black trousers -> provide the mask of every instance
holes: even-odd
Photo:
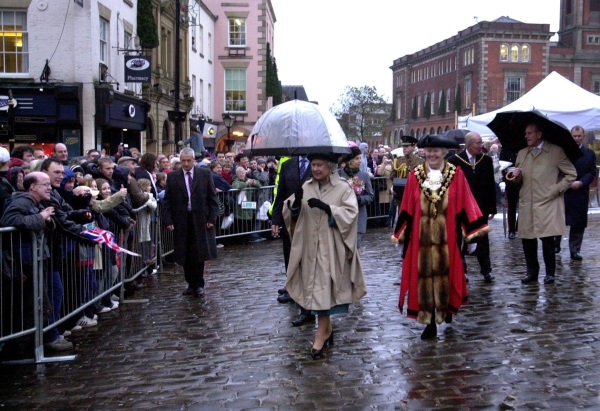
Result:
[[[187,214],[186,235],[186,245],[184,271],[185,280],[191,288],[205,287],[204,274],[204,268],[205,264],[204,261],[199,261],[197,257],[197,250],[195,246],[196,240],[191,212]]]
[[[519,195],[520,186],[513,182],[507,182],[505,192],[507,200],[507,214],[508,232],[517,232],[517,209],[518,205]]]
[[[524,251],[527,269],[527,274],[537,277],[540,271],[540,267],[537,256],[537,239],[522,239],[523,249]],[[545,265],[545,271],[547,276],[554,276],[556,269],[556,259],[554,250],[555,244],[554,236],[550,236],[541,238],[543,257]]]
[[[480,237],[475,240],[477,247],[474,255],[475,255],[477,259],[480,266],[480,273],[485,275],[492,272],[490,256],[489,238],[487,234],[481,237]],[[466,274],[467,271],[467,266],[465,256],[467,253],[467,244],[465,244],[462,250],[463,266]]]

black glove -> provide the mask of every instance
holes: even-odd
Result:
[[[317,207],[329,215],[327,216],[331,216],[331,209],[329,205],[320,200],[316,198],[312,198],[307,201],[308,205],[312,208]]]
[[[303,190],[301,186],[295,191],[294,196],[295,194],[295,199],[293,204],[291,208],[292,208],[296,209],[301,207],[301,204],[303,196]]]

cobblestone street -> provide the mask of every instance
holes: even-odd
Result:
[[[74,336],[77,358],[70,362],[0,367],[0,409],[165,409],[220,410],[261,409],[295,410],[432,409],[600,409],[600,317],[595,315],[600,299],[600,264],[596,251],[600,236],[600,215],[592,214],[584,239],[583,262],[571,262],[566,239],[557,262],[557,284],[546,286],[542,284],[523,286],[520,281],[525,272],[521,241],[504,239],[501,219],[492,220],[491,244],[495,283],[484,284],[476,259],[468,256],[470,300],[451,324],[438,327],[438,340],[420,341],[423,326],[397,312],[401,258],[389,240],[390,232],[384,228],[369,229],[362,257],[369,294],[350,309],[350,314],[332,317],[336,341],[322,359],[313,361],[309,354],[315,330],[313,326],[291,327],[296,308],[276,302],[277,291],[284,283],[282,250],[280,241],[268,241],[247,246],[228,245],[219,251],[219,259],[206,265],[206,297],[198,299],[181,296],[185,287],[182,273],[174,269],[146,280],[146,288],[135,297],[147,300],[127,303],[100,319],[98,326]]]

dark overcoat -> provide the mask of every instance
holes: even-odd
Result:
[[[471,191],[482,213],[486,218],[497,213],[496,202],[496,197],[493,160],[489,156],[482,154],[476,155],[476,164],[474,168],[470,163],[465,149],[462,152],[451,157],[448,161],[456,166],[461,168]]]
[[[577,174],[576,181],[581,181],[582,185],[578,190],[568,189],[564,196],[565,205],[566,225],[572,227],[577,227],[581,228],[587,226],[588,216],[589,193],[590,185],[596,174],[596,157],[594,151],[586,147],[582,147],[583,156],[576,160],[574,164]]]
[[[162,204],[162,222],[164,227],[174,225],[174,259],[179,265],[184,265],[186,256],[186,244],[191,241],[196,249],[194,255],[198,262],[217,258],[217,252],[214,226],[217,218],[218,208],[214,183],[208,167],[193,167],[193,180],[191,190],[191,209],[194,232],[193,238],[187,238],[187,211],[188,197],[186,185],[184,178],[184,172],[182,168],[168,174],[165,194]],[[212,229],[207,229],[207,223],[213,223]]]

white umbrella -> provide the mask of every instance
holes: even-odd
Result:
[[[317,153],[349,154],[350,150],[348,142],[344,133],[336,118],[327,110],[316,104],[298,100],[292,100],[274,107],[266,112],[259,118],[252,131],[246,145],[249,149],[251,155],[285,155],[290,156]]]

